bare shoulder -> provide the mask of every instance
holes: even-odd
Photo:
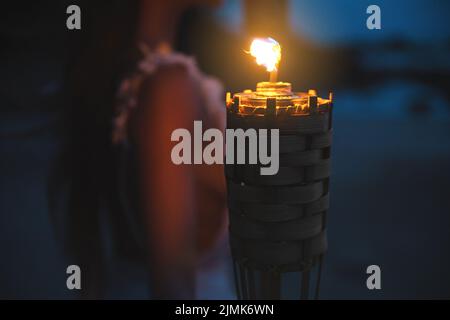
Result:
[[[162,66],[154,73],[145,78],[140,87],[137,96],[137,108],[132,112],[130,134],[135,135],[134,128],[150,127],[159,134],[169,136],[171,131],[176,128],[189,128],[192,124],[198,113],[198,103],[199,99],[195,84],[187,69],[181,65]]]

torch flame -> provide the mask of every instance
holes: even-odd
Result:
[[[250,48],[250,52],[249,52],[252,56],[256,58],[256,64],[265,66],[268,72],[272,72],[277,70],[278,64],[281,58],[281,48],[278,42],[271,38],[257,38],[252,41]]]

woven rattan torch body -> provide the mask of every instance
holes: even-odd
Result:
[[[227,164],[225,168],[227,180],[228,195],[230,244],[232,252],[237,293],[238,299],[249,299],[316,298],[318,294],[322,261],[327,247],[326,232],[326,218],[329,201],[330,153],[332,138],[332,94],[326,99],[319,98],[313,89],[306,93],[292,93],[290,83],[259,82],[256,91],[246,91],[227,98],[227,129],[267,129],[279,129],[279,171],[274,175],[260,175],[260,164]],[[293,291],[293,280],[296,284]]]

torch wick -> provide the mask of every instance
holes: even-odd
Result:
[[[277,70],[274,70],[270,72],[270,74],[269,81],[272,82],[277,82]]]

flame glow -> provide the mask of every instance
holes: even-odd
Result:
[[[252,41],[250,48],[250,52],[249,52],[252,56],[256,58],[256,64],[265,66],[268,72],[277,71],[278,64],[281,58],[281,48],[278,42],[271,38],[257,38]]]

